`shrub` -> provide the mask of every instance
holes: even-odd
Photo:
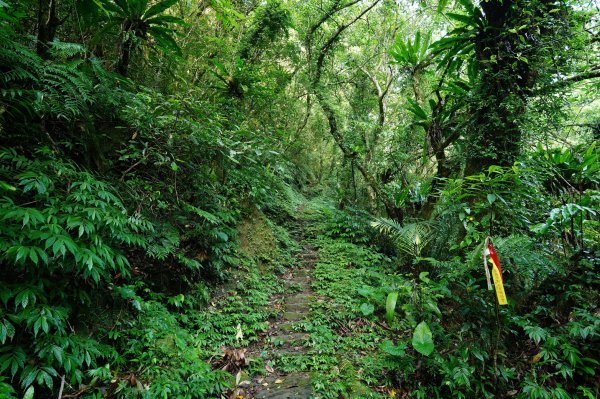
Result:
[[[46,391],[55,388],[57,381],[64,377],[68,384],[81,384],[87,372],[115,357],[114,349],[78,333],[85,327],[81,314],[91,315],[107,299],[99,293],[131,275],[130,264],[123,250],[129,248],[144,248],[146,244],[144,234],[153,232],[153,224],[138,215],[130,214],[110,186],[86,172],[78,171],[72,164],[59,160],[47,149],[37,151],[35,161],[18,155],[13,150],[1,149],[0,154],[0,177],[3,196],[0,200],[0,219],[3,225],[0,235],[0,261],[2,265],[0,293],[0,340],[3,344],[0,357],[0,372],[18,383],[23,391],[34,386]]]

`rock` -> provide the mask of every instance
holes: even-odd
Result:
[[[283,316],[284,319],[288,321],[296,321],[303,320],[307,316],[307,312],[295,312],[291,311],[289,312],[285,312]]]
[[[312,395],[312,386],[310,382],[310,378],[307,374],[301,373],[293,373],[286,376],[276,378],[268,385],[268,389],[258,392],[254,397],[257,399],[309,399]]]

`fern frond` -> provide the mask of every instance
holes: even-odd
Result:
[[[76,43],[55,41],[50,44],[50,51],[51,55],[55,58],[69,59],[78,56],[85,56],[87,49],[83,45]]]
[[[399,251],[405,254],[416,257],[421,256],[422,252],[434,238],[431,225],[429,223],[421,222],[410,223],[403,226],[393,220],[385,218],[377,218],[370,225],[380,232],[392,238]]]

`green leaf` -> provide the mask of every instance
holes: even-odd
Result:
[[[16,191],[16,187],[13,186],[3,181],[0,181],[0,189],[8,191]]]
[[[141,19],[145,20],[166,10],[172,6],[177,3],[178,0],[165,0],[156,4],[151,7],[145,12],[143,18]]]
[[[537,344],[539,344],[539,343],[547,338],[547,331],[541,327],[537,326],[525,326],[524,329],[526,333],[529,337],[531,339]]]
[[[141,19],[142,16],[145,11],[148,4],[148,0],[122,0],[127,2],[129,10],[128,17],[132,19]]]
[[[178,57],[182,57],[181,49],[173,38],[173,31],[168,29],[155,26],[148,28],[148,31],[152,36],[161,50],[167,53],[170,53]]]
[[[475,7],[472,1],[470,0],[457,0],[457,2],[463,6],[469,13],[473,13],[475,9]]]
[[[26,391],[23,397],[23,399],[33,399],[35,390],[34,387],[35,386],[30,386]]]
[[[467,25],[476,26],[476,22],[474,18],[470,16],[453,13],[446,13],[446,15],[450,18],[463,23]]]
[[[29,252],[29,256],[32,262],[37,265],[39,260],[38,256],[35,250],[35,248],[31,248]]]
[[[412,341],[412,345],[415,350],[423,355],[428,356],[432,353],[434,349],[434,345],[432,337],[432,333],[428,325],[424,320],[418,324],[413,333]]]
[[[428,119],[427,113],[417,104],[417,102],[412,99],[407,99],[408,103],[407,109],[415,115],[420,120],[424,120]]]
[[[488,194],[487,195],[487,199],[489,203],[489,204],[493,204],[496,201],[497,197],[495,194],[490,193]]]
[[[447,5],[448,1],[449,0],[440,0],[438,3],[437,8],[437,12],[439,13],[443,12],[443,11]]]
[[[160,15],[162,16],[155,17],[150,19],[146,21],[148,24],[152,24],[163,25],[172,23],[174,24],[185,25],[185,22],[180,18],[174,16],[168,15]]]
[[[364,316],[366,316],[370,315],[374,312],[374,308],[375,309],[373,305],[368,303],[364,303],[360,306],[360,310]]]
[[[397,301],[398,297],[398,292],[392,292],[388,294],[386,302],[386,316],[389,324],[390,323],[391,323],[393,319],[395,311]]]
[[[404,349],[406,348],[406,344],[402,344],[396,345],[391,341],[390,340],[386,340],[381,344],[380,348],[387,353],[392,356],[397,357],[401,357],[405,355],[405,353]]]
[[[419,279],[426,283],[428,283],[432,281],[428,278],[429,272],[421,272],[419,275]]]
[[[230,239],[229,238],[227,234],[219,230],[215,230],[214,232],[215,236],[219,238],[221,241],[226,242]]]

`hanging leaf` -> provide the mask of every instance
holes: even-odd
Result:
[[[432,333],[428,325],[424,320],[418,324],[413,333],[412,344],[415,350],[423,355],[428,356],[432,353],[434,349],[434,345],[432,337]]]
[[[463,15],[454,13],[446,13],[447,16],[452,19],[471,26],[476,26],[476,20],[472,17],[467,15]]]
[[[151,17],[161,13],[177,3],[177,0],[164,0],[154,5],[148,9],[146,11],[144,14],[143,19],[148,19]]]
[[[432,31],[430,29],[425,35],[422,42],[419,55],[419,61],[420,63],[424,61],[425,60],[425,56],[427,53],[428,48],[429,50]]]
[[[424,120],[428,119],[427,113],[423,110],[417,102],[412,99],[407,99],[408,104],[406,108],[410,111],[417,117],[421,120]]]
[[[415,66],[418,62],[417,55],[419,51],[421,44],[421,34],[420,30],[418,30],[415,35],[415,37],[410,49],[411,57],[411,61]]]
[[[398,292],[391,292],[390,294],[389,292],[386,302],[386,316],[389,324],[390,323],[391,323],[393,319],[395,311],[395,309],[398,297]]]

